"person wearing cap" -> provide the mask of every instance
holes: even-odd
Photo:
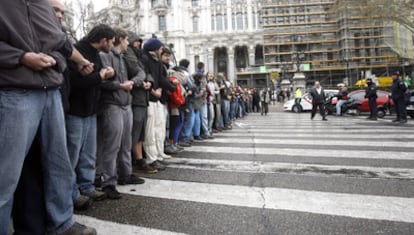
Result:
[[[399,79],[399,75],[400,75],[398,71],[397,71],[392,74],[392,76],[393,82],[391,88],[391,95],[394,102],[397,115],[397,118],[392,121],[395,122],[406,123],[407,121],[407,116],[405,98],[405,93],[407,90],[407,88],[404,82],[405,81],[403,81]]]
[[[366,81],[367,87],[365,93],[365,98],[368,98],[368,100],[370,111],[370,115],[368,118],[368,119],[373,120],[377,120],[377,106],[376,102],[377,96],[377,87],[375,83],[373,82],[371,78],[367,78]]]
[[[161,57],[163,46],[161,41],[156,38],[151,38],[146,41],[143,47],[144,51],[142,57],[142,61],[144,65],[145,71],[148,75],[152,77],[153,81],[152,87],[150,91],[147,121],[145,132],[145,140],[143,144],[147,159],[146,160],[152,167],[158,170],[163,170],[167,167],[161,162],[166,154],[164,152],[164,144],[166,129],[166,121],[163,114],[164,112],[163,107],[160,102],[162,95],[163,88],[167,89],[171,85],[166,75],[164,66],[160,59]]]
[[[336,116],[340,116],[341,114],[341,107],[347,100],[347,96],[348,94],[347,89],[346,89],[344,84],[343,83],[339,83],[341,84],[338,84],[338,90],[339,90],[336,96],[338,98],[338,102],[336,104]]]

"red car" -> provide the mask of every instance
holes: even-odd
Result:
[[[390,112],[391,107],[393,107],[394,103],[392,99],[390,98],[391,94],[392,93],[385,91],[381,90],[377,90],[377,95],[378,97],[376,101],[378,110],[377,115],[379,118],[383,118],[386,114]],[[360,108],[359,108],[361,112],[370,112],[370,110],[367,98],[364,98],[365,94],[365,90],[356,90],[349,93],[348,97],[355,100],[358,100],[360,104]]]

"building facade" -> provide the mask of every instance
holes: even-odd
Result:
[[[198,62],[204,62],[207,71],[221,72],[227,75],[229,79],[234,80],[237,72],[246,70],[250,67],[263,64],[263,35],[261,17],[261,2],[252,0],[141,0],[137,1],[125,0],[111,0],[108,7],[92,15],[89,20],[90,26],[100,23],[106,23],[113,26],[119,26],[138,33],[145,40],[153,36],[157,37],[174,51],[175,60],[186,59],[190,60],[190,70],[195,72],[195,67]]]

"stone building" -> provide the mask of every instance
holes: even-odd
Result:
[[[237,72],[246,70],[250,67],[263,64],[263,35],[261,17],[261,1],[249,0],[139,0],[135,1],[129,0],[111,0],[108,7],[92,14],[89,20],[89,24],[106,23],[113,26],[119,26],[138,33],[145,40],[155,35],[167,45],[173,49],[176,61],[185,58],[190,61],[190,71],[194,71],[197,62],[205,62],[206,70],[225,73],[232,81],[235,77]]]

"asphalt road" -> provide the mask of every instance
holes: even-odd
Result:
[[[321,121],[319,115],[311,122],[309,113],[298,114],[281,111],[281,106],[271,106],[271,112],[266,117],[254,112],[232,124],[234,129],[216,134],[214,139],[195,143],[184,151],[168,161],[168,167],[165,171],[152,175],[137,174],[147,179],[144,185],[118,186],[123,195],[122,199],[95,202],[90,210],[77,213],[76,219],[85,224],[95,226],[100,234],[280,234],[414,234],[414,119],[405,124],[393,124],[390,117],[377,121],[365,120],[366,116],[328,117],[328,122]]]

